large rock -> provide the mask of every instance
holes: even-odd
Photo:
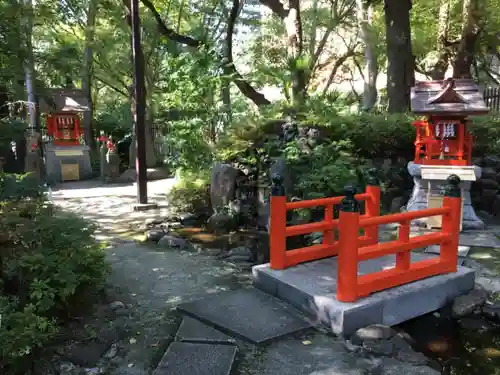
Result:
[[[190,247],[188,242],[184,239],[183,238],[170,235],[164,235],[158,242],[159,245],[166,248],[174,248],[183,249],[181,250],[187,249]]]
[[[458,297],[453,301],[452,310],[453,317],[462,317],[470,314],[477,308],[483,306],[487,299],[488,294],[485,290],[481,289],[475,289],[467,294]]]
[[[481,181],[485,179],[490,179],[495,180],[496,178],[497,173],[494,168],[489,167],[485,167],[483,168],[482,169],[482,177]]]
[[[218,234],[230,233],[232,231],[237,229],[237,221],[235,217],[225,213],[215,213],[208,219],[207,224],[207,229],[211,232]]]
[[[489,156],[485,156],[483,160],[484,166],[487,167],[498,168],[500,165],[500,157],[499,157],[495,155],[487,155]]]
[[[223,208],[228,206],[231,201],[235,198],[237,177],[242,173],[241,171],[228,164],[216,163],[212,170],[210,190],[210,196],[212,209],[216,213],[220,213]]]
[[[495,180],[497,179],[487,178],[481,178],[481,180],[479,180],[479,183],[482,189],[494,190],[498,191],[500,188],[500,184]]]

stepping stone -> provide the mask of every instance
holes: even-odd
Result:
[[[176,340],[184,342],[204,343],[225,344],[231,344],[235,342],[233,338],[213,328],[208,326],[197,320],[187,316],[183,320],[176,334]]]
[[[458,265],[462,266],[464,262],[472,247],[468,246],[459,245],[458,250]],[[440,253],[440,246],[438,245],[430,245],[432,246],[428,246],[424,252],[427,253],[435,254],[439,255]]]
[[[231,371],[235,358],[237,350],[237,346],[227,345],[220,345],[193,343],[173,342],[169,347],[159,364],[152,375],[229,375]]]
[[[182,304],[177,307],[178,310],[220,330],[221,331],[255,344],[261,344],[280,337],[309,328],[311,324],[300,318],[297,311],[273,297],[254,288],[250,288],[231,292],[226,292],[199,300]]]
[[[472,231],[461,232],[459,241],[460,245],[468,246],[473,247],[483,247],[496,248],[500,247],[500,240],[494,235],[496,234],[486,231],[474,231],[470,230]]]

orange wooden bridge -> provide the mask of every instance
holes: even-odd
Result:
[[[357,194],[354,187],[346,187],[344,196],[291,202],[287,202],[282,185],[282,178],[278,175],[273,176],[273,187],[270,202],[270,267],[275,270],[282,270],[302,263],[333,256],[338,256],[337,279],[337,300],[343,302],[353,302],[372,293],[405,284],[432,276],[457,271],[461,211],[460,178],[455,175],[448,176],[448,183],[442,207],[380,216],[380,187],[375,171],[371,169],[365,193]],[[324,219],[319,222],[288,226],[287,221],[287,212],[291,210],[312,208],[324,206]],[[412,220],[439,215],[444,216],[441,231],[410,237],[410,224]],[[391,254],[397,255],[395,267],[364,275],[358,277],[358,263]],[[297,249],[287,249],[286,238],[314,232],[323,232],[323,243]],[[411,251],[430,245],[440,245],[440,255],[434,258],[411,263]],[[399,223],[398,238],[394,241],[379,243],[379,226],[391,223]],[[339,217],[334,219],[334,206],[339,206]],[[364,202],[364,214],[360,214],[360,202]]]

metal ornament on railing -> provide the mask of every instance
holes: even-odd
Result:
[[[450,197],[457,197],[457,198],[461,196],[461,192],[460,185],[461,181],[460,177],[455,174],[451,174],[447,179],[447,184],[445,188],[445,196]]]
[[[346,186],[344,189],[344,193],[345,197],[342,200],[340,206],[340,210],[346,212],[359,212],[360,207],[359,203],[356,199],[355,196],[356,192],[356,188],[353,186]]]

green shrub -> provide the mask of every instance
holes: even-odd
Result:
[[[13,139],[14,140],[22,139],[27,128],[28,128],[28,124],[24,121],[18,118],[6,117],[8,118],[0,118],[0,148],[8,147]]]
[[[59,329],[65,318],[79,308],[86,291],[103,287],[109,267],[105,260],[105,253],[93,237],[95,226],[74,214],[58,212],[46,200],[40,189],[33,187],[33,180],[29,178],[9,175],[0,175],[0,268],[0,312],[1,316],[0,335],[0,362],[5,373],[23,372],[23,366],[32,355],[52,338]]]
[[[175,212],[199,212],[204,210],[208,207],[210,207],[210,201],[208,191],[209,179],[209,175],[207,172],[203,173],[199,172],[195,173],[184,172],[180,172],[178,177],[179,181],[167,194],[169,203]]]
[[[329,195],[341,192],[342,187],[348,184],[363,184],[362,176],[368,160],[405,158],[411,160],[414,154],[415,129],[411,124],[417,117],[407,114],[367,113],[354,113],[335,105],[326,105],[312,99],[298,116],[300,120],[299,126],[314,127],[320,131],[323,142],[313,148],[311,153],[303,153],[296,141],[283,146],[277,136],[283,120],[279,120],[286,109],[279,103],[273,108],[268,109],[260,115],[253,114],[233,125],[218,143],[215,154],[220,160],[268,172],[271,157],[285,157],[290,165],[296,181],[294,195],[304,198]],[[500,116],[494,114],[481,117],[472,117],[471,129],[476,138],[474,149],[474,156],[500,153]]]
[[[500,154],[500,114],[494,114],[486,116],[474,117],[471,128],[473,134],[475,138],[473,156],[481,156],[487,154]]]

